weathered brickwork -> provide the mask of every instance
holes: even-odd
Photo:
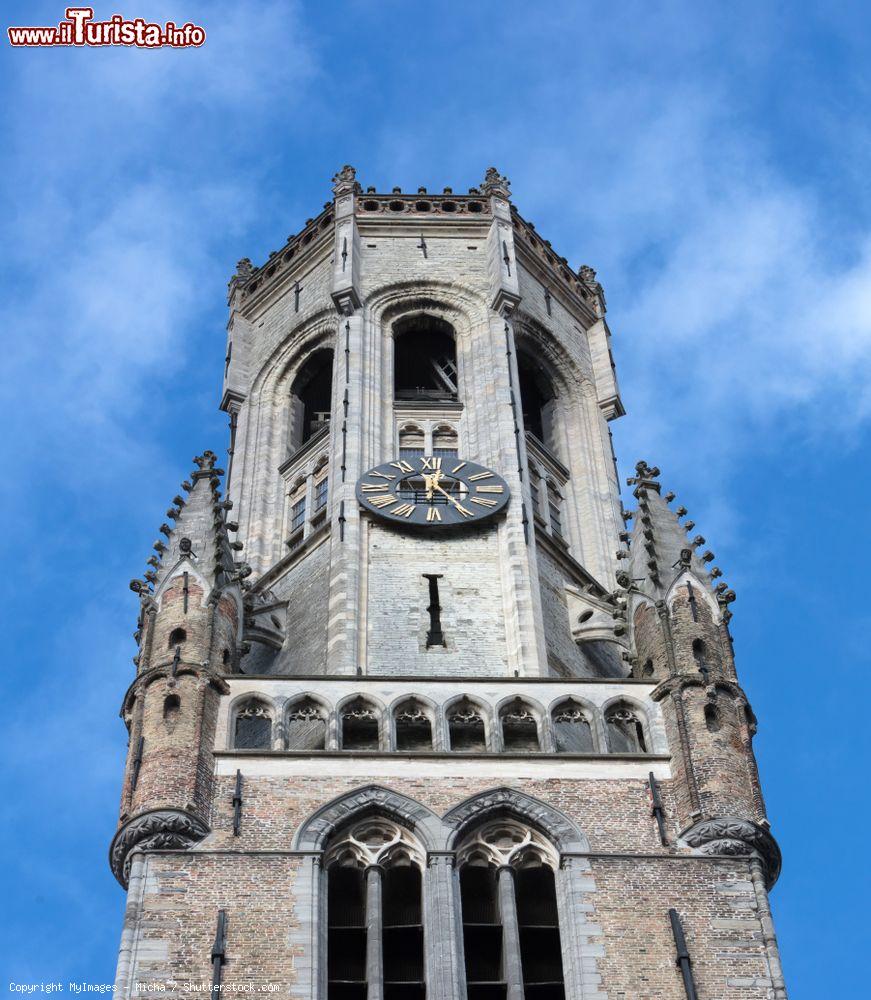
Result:
[[[140,601],[135,675],[120,712],[130,734],[118,826],[110,848],[111,869],[128,894],[116,981],[118,997],[197,996],[217,985],[305,1000],[676,1000],[787,1000],[767,896],[782,862],[766,816],[752,744],[757,722],[738,681],[729,631],[733,593],[684,508],[659,486],[659,470],[639,461],[629,482],[636,507],[624,511],[607,422],[623,414],[602,287],[588,265],[574,271],[512,206],[508,181],[493,169],[467,194],[365,193],[349,166],[334,177],[334,199],[259,268],[243,258],[230,282],[222,407],[231,418],[227,469],[205,451],[173,500],[143,578],[130,582]],[[506,504],[443,532],[384,520],[357,501],[356,485],[367,470],[397,458],[426,461],[397,491],[421,505],[433,500],[435,458],[494,469]],[[501,959],[482,972],[466,897],[467,866],[493,867]],[[403,884],[403,987],[396,987],[395,923],[385,922],[386,887]],[[453,481],[454,498],[486,508],[487,490]],[[536,949],[528,948],[528,887],[536,884]],[[682,925],[695,986],[686,987],[678,966]],[[359,874],[362,899],[329,900]]]

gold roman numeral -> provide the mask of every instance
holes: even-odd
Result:
[[[390,488],[387,483],[381,484],[376,484],[364,483],[361,487],[361,492],[376,492],[388,490]]]
[[[403,516],[407,518],[411,516],[415,509],[415,505],[408,503],[404,503],[392,509],[389,513],[396,515]]]
[[[372,498],[368,501],[370,504],[379,508],[383,508],[397,502],[397,498],[391,494],[383,494]]]
[[[470,481],[474,481],[491,478],[495,475],[491,472],[483,472],[468,477]]]
[[[387,474],[379,471],[372,471],[367,474],[374,477],[382,478],[386,480],[395,480],[396,476],[391,474]]]
[[[403,460],[399,460],[399,461],[388,463],[393,467],[404,473],[409,473],[414,471],[412,466],[407,461]]]
[[[496,493],[500,494],[504,492],[504,487],[500,485],[485,485],[477,487],[477,492]]]
[[[421,457],[421,471],[426,470],[436,471],[441,469],[441,464],[442,460],[441,457]]]
[[[471,502],[484,506],[492,507],[497,505],[497,501],[490,499],[486,498],[472,497]]]
[[[456,473],[466,465],[467,464],[464,460],[464,462],[459,463],[456,467],[451,470],[452,474]]]
[[[437,521],[441,521],[442,519],[440,511],[434,507],[429,507],[426,518],[428,522]]]

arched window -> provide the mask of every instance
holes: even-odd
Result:
[[[533,463],[529,463],[529,482],[532,510],[534,516],[542,516],[540,496],[540,486],[541,474],[539,468]]]
[[[236,712],[234,731],[234,748],[239,749],[270,749],[272,741],[272,715],[270,709],[261,702],[254,700],[248,700]]]
[[[356,698],[344,706],[341,713],[341,727],[342,749],[351,750],[380,750],[379,716],[373,705],[362,698]]]
[[[524,352],[518,352],[517,356],[520,396],[525,430],[533,435],[550,450],[554,451],[553,432],[553,424],[555,401],[555,396],[549,380],[540,365]]]
[[[433,433],[432,452],[434,456],[448,459],[453,458],[457,458],[459,449],[457,431],[449,425],[440,425],[434,429]]]
[[[522,982],[526,1000],[563,1000],[565,996],[554,870],[558,863],[555,851],[538,832],[511,819],[489,823],[466,839],[459,851],[461,902],[468,1000],[487,1000],[506,997],[509,983]]]
[[[405,459],[421,457],[425,454],[425,438],[423,429],[413,424],[403,426],[399,433],[399,457]]]
[[[540,748],[537,721],[529,706],[519,698],[502,708],[500,712],[500,719],[502,734],[503,750],[511,752],[518,752],[527,751],[538,752]]]
[[[646,753],[646,746],[643,725],[637,713],[627,705],[619,704],[609,709],[606,715],[606,723],[609,751],[615,753]]]
[[[323,709],[312,698],[305,698],[290,706],[286,718],[287,750],[321,750],[325,749],[326,733],[326,718]]]
[[[397,824],[380,817],[357,823],[339,835],[325,853],[328,882],[327,946],[328,1000],[365,1000],[372,987],[387,1000],[421,1000],[425,997],[421,870],[424,854],[411,834]]]
[[[707,729],[711,732],[718,732],[721,728],[721,721],[720,714],[716,706],[711,703],[707,703],[704,708],[704,715]]]
[[[397,323],[394,328],[394,394],[396,400],[457,400],[457,375],[456,348],[453,330],[449,324],[439,318],[425,315],[418,315]]]
[[[487,750],[486,730],[483,715],[479,707],[466,698],[452,706],[447,715],[448,722],[450,747],[451,751],[483,752]]]
[[[186,630],[183,628],[179,627],[172,630],[169,636],[168,643],[168,647],[172,648],[185,642],[187,637]]]
[[[568,700],[555,707],[552,712],[552,716],[554,739],[557,752],[568,753],[591,753],[595,751],[592,729],[588,715],[574,700]]]
[[[394,720],[396,749],[402,751],[429,751],[433,749],[432,726],[431,719],[422,705],[413,698],[404,702],[394,710]]]
[[[289,450],[292,454],[311,438],[329,425],[331,414],[333,353],[332,349],[322,349],[313,353],[301,367],[291,387]]]
[[[174,728],[178,720],[181,704],[178,694],[170,694],[165,697],[163,711],[164,721],[170,730]]]

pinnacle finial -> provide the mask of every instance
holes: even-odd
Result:
[[[356,180],[356,171],[353,166],[346,164],[341,169],[332,179],[333,183],[332,189],[335,196],[340,196],[363,190],[360,185]]]
[[[509,200],[511,194],[510,189],[510,182],[506,176],[500,174],[498,170],[494,167],[489,167],[486,171],[484,180],[480,188],[481,193],[485,195],[495,195]]]

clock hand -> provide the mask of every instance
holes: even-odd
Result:
[[[453,503],[455,507],[464,512],[466,511],[459,502],[436,483],[433,483],[434,488],[443,494]]]

